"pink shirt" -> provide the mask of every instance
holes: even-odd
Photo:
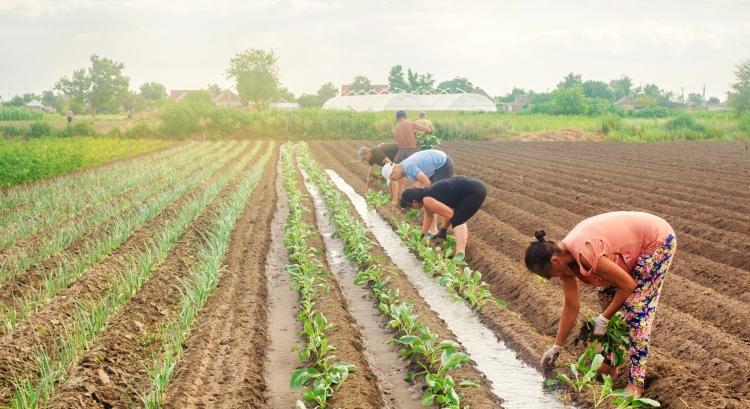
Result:
[[[562,241],[578,263],[580,267],[579,279],[590,284],[594,281],[591,273],[595,271],[599,258],[603,255],[616,263],[630,274],[635,266],[637,259],[642,255],[651,253],[661,246],[669,234],[674,232],[672,227],[660,217],[644,212],[619,211],[601,214],[586,219],[573,228]],[[592,268],[587,271],[581,262],[581,255]]]

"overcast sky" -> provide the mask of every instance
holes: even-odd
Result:
[[[232,86],[223,75],[229,60],[237,52],[247,48],[275,49],[279,57],[281,82],[295,93],[312,92],[328,80],[339,85],[362,73],[377,83],[386,83],[389,68],[395,64],[434,74],[438,81],[464,75],[491,94],[503,94],[515,86],[539,90],[552,89],[567,72],[581,73],[585,79],[609,80],[627,73],[637,84],[653,83],[672,91],[698,92],[705,84],[708,94],[723,98],[733,80],[735,64],[750,57],[750,0],[580,0],[576,1],[542,0],[417,0],[411,1],[369,0],[0,0],[0,95],[7,100],[9,93],[38,92],[51,87],[58,78],[88,64],[88,57],[94,53],[123,62],[134,90],[147,80],[161,82],[169,89],[201,88],[210,83]]]

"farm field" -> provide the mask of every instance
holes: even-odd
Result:
[[[542,392],[542,377],[533,369],[555,330],[561,290],[526,273],[519,260],[530,231],[543,227],[555,238],[585,216],[613,208],[646,209],[666,217],[677,230],[681,248],[663,295],[646,393],[671,408],[742,408],[750,404],[750,365],[742,358],[749,353],[750,267],[745,256],[750,222],[748,153],[744,145],[726,143],[620,144],[529,142],[454,142],[441,145],[454,158],[458,173],[478,176],[490,187],[484,209],[469,223],[472,234],[466,258],[471,268],[482,272],[489,287],[469,285],[458,292],[424,273],[427,263],[414,256],[386,221],[401,212],[382,206],[374,213],[362,208],[365,169],[354,157],[362,141],[313,142],[306,145],[265,141],[187,142],[98,167],[2,191],[0,205],[0,407],[99,408],[409,408],[422,407],[520,408],[529,407],[564,408],[571,396]],[[571,346],[558,361],[560,368],[580,352]],[[594,293],[585,294],[583,310],[596,308]],[[646,180],[632,176],[632,165],[653,177]],[[573,155],[582,152],[587,160],[578,162]],[[515,362],[515,353],[529,366]]]
[[[470,266],[482,272],[494,296],[508,301],[508,310],[493,314],[481,310],[482,319],[529,364],[537,367],[540,354],[550,345],[557,326],[562,296],[561,288],[528,275],[521,262],[522,253],[533,231],[543,227],[552,238],[559,238],[584,217],[616,209],[647,210],[666,218],[678,232],[679,250],[662,295],[653,342],[653,357],[649,362],[647,394],[667,407],[741,408],[750,406],[750,367],[741,357],[750,351],[750,328],[747,324],[750,299],[750,265],[746,256],[750,221],[748,182],[750,175],[750,157],[745,143],[686,143],[644,144],[541,142],[466,142],[444,142],[441,146],[456,163],[456,173],[480,177],[488,187],[488,197],[481,211],[468,223],[471,235],[466,258]],[[362,195],[365,184],[366,168],[356,161],[356,149],[373,141],[312,142],[313,157],[339,174]],[[582,313],[599,311],[593,290],[583,294]],[[584,349],[568,345],[569,354],[558,360],[560,370]],[[401,217],[400,212],[385,206],[378,209],[385,217]]]

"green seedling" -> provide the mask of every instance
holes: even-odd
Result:
[[[593,384],[597,375],[597,371],[604,361],[603,355],[595,353],[595,349],[592,345],[581,355],[576,363],[571,363],[569,367],[571,372],[572,378],[567,375],[560,373],[557,376],[558,380],[567,383],[574,390],[579,393],[586,388],[590,388]]]
[[[384,192],[378,191],[371,191],[373,190],[367,192],[366,197],[366,201],[369,207],[376,208],[376,207],[385,205],[390,202],[390,196]]]
[[[574,342],[577,346],[578,342],[583,342],[585,346],[590,343],[595,343],[601,345],[602,351],[606,355],[611,353],[613,366],[618,367],[625,363],[625,353],[628,349],[630,345],[630,340],[628,328],[622,313],[618,312],[610,320],[608,324],[606,333],[600,337],[593,334],[595,323],[592,316],[582,325],[578,336]]]

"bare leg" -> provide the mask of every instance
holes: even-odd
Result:
[[[392,201],[391,202],[393,206],[398,206],[399,192],[399,182],[397,181],[391,181],[390,185],[389,186]]]
[[[434,216],[431,226],[430,224],[429,232],[433,234],[434,235],[438,233],[437,225],[439,216],[435,215],[435,218]]]
[[[456,241],[456,245],[455,254],[461,253],[465,253],[465,249],[468,241],[468,228],[466,222],[458,226],[455,226],[453,230]]]

